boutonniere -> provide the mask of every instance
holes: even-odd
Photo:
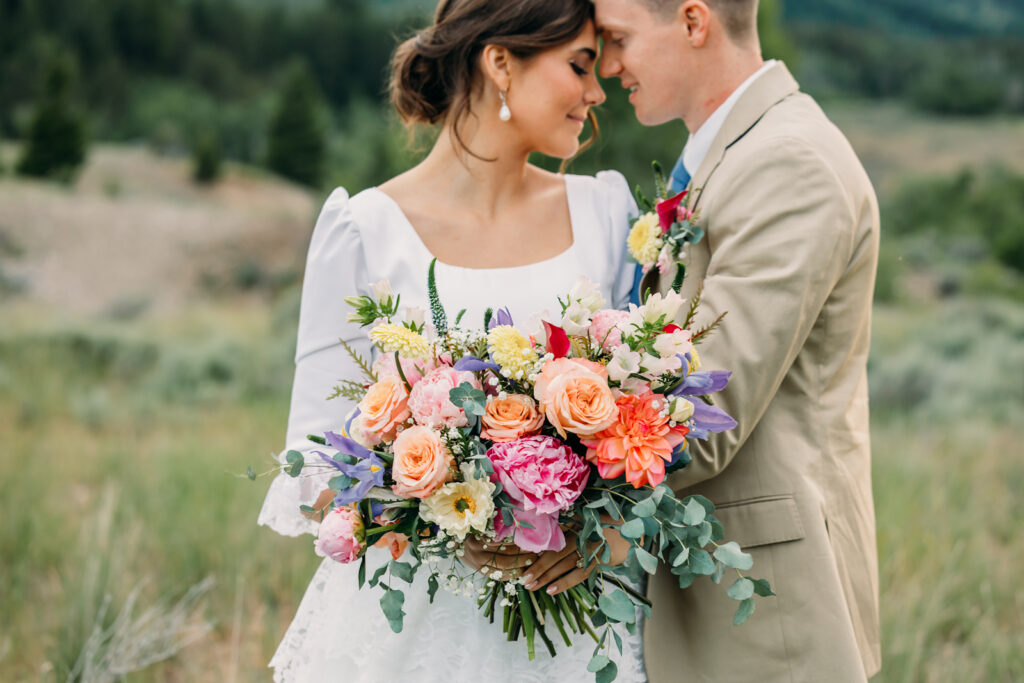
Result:
[[[672,286],[676,292],[680,291],[685,273],[686,245],[698,243],[704,236],[704,230],[697,225],[697,215],[689,206],[689,191],[684,191],[669,197],[664,175],[659,163],[653,162],[656,186],[656,200],[652,202],[645,197],[638,186],[635,192],[636,200],[643,213],[632,222],[627,245],[630,256],[640,265],[645,274],[655,265],[662,274],[669,271],[674,263],[678,267]]]

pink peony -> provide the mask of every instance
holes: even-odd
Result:
[[[401,358],[401,366],[406,378],[411,386],[415,386],[424,376],[439,367],[452,365],[450,354],[446,353],[437,358],[415,359]],[[387,353],[381,355],[374,363],[372,368],[379,378],[390,375],[398,376],[394,353]]]
[[[365,528],[362,518],[357,510],[349,507],[337,507],[326,515],[320,525],[317,539],[314,546],[316,554],[321,557],[328,557],[340,563],[349,563],[359,558],[365,550]]]
[[[593,314],[589,330],[590,338],[601,344],[603,350],[610,350],[622,344],[622,333],[625,328],[628,312],[614,309],[602,309]]]
[[[504,491],[522,509],[543,514],[552,514],[569,509],[582,492],[586,484],[590,469],[587,463],[560,440],[547,436],[533,436],[509,442],[495,443],[487,452],[495,471],[491,478],[501,483]]]
[[[452,403],[449,398],[450,391],[466,381],[478,390],[483,388],[472,372],[455,370],[451,367],[443,366],[431,371],[414,385],[408,401],[409,408],[416,423],[423,426],[438,427],[444,425],[452,427],[466,426],[468,422],[463,410]]]
[[[534,511],[526,511],[518,509],[512,513],[517,524],[511,527],[505,525],[501,513],[497,514],[494,519],[494,524],[497,541],[504,540],[511,536],[515,544],[525,551],[538,553],[550,550],[558,551],[565,547],[565,540],[564,533],[558,523],[558,514],[541,514]],[[518,525],[522,522],[530,524],[533,528]]]

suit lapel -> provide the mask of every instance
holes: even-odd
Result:
[[[779,62],[756,79],[738,100],[726,119],[690,184],[695,196],[689,206],[695,209],[700,201],[703,189],[709,179],[721,162],[727,149],[756,125],[768,110],[782,100],[798,91],[799,86],[783,63]]]

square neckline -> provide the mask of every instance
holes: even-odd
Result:
[[[464,266],[447,263],[436,257],[425,244],[410,220],[396,200],[377,186],[369,187],[369,191],[382,198],[385,204],[400,218],[400,222],[410,234],[418,249],[426,255],[428,261],[436,259],[438,267],[459,271],[490,273],[506,271],[518,271],[547,266],[568,256],[575,253],[579,240],[579,236],[577,228],[577,211],[574,207],[574,197],[576,193],[573,189],[575,182],[569,181],[576,178],[576,174],[563,174],[566,194],[566,202],[569,213],[572,242],[566,249],[552,256],[542,260],[520,265],[476,268],[471,266]]]

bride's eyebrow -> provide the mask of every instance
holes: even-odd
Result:
[[[582,47],[578,49],[577,48],[576,53],[582,53],[587,56],[591,60],[595,60],[597,57],[597,52],[589,47]]]

